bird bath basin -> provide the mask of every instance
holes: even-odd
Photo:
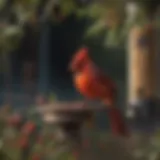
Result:
[[[50,104],[42,106],[37,107],[38,112],[40,113],[44,122],[51,125],[57,126],[58,130],[58,132],[57,136],[59,135],[64,135],[59,139],[70,139],[75,141],[79,141],[81,139],[81,135],[84,122],[89,118],[92,113],[93,112],[104,109],[104,106],[97,105],[89,103],[82,101],[76,102],[78,101],[74,102],[57,102]]]

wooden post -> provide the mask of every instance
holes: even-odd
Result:
[[[149,94],[150,96],[154,96],[156,88],[156,82],[155,84],[156,76],[156,59],[155,44],[154,40],[155,40],[154,36],[154,32],[153,28],[150,24],[146,24],[146,26],[133,26],[131,30],[130,31],[128,42],[128,101],[129,103],[137,99],[138,97],[137,92],[139,89],[143,89],[145,93],[145,94]]]

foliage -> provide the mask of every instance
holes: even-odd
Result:
[[[13,111],[8,113],[9,116],[1,117],[0,123],[4,125],[0,125],[0,130],[2,133],[0,136],[1,142],[0,155],[5,159],[12,157],[12,160],[25,159],[29,160],[40,159],[38,160],[45,159],[47,160],[52,159],[62,160],[71,159],[76,159],[79,155],[84,156],[88,159],[94,159],[97,155],[101,159],[105,158],[106,159],[115,159],[115,156],[119,157],[120,160],[131,159],[135,158],[135,160],[155,160],[159,159],[160,139],[159,129],[153,134],[149,137],[146,133],[142,134],[134,133],[130,139],[117,138],[113,137],[108,133],[92,129],[84,128],[83,137],[83,147],[82,152],[74,150],[74,146],[70,145],[70,140],[63,143],[59,142],[56,137],[57,133],[57,129],[54,125],[50,126],[42,122],[40,124],[40,129],[38,126],[37,121],[41,121],[40,116],[35,122],[35,118],[34,121],[26,111],[25,113],[19,120],[15,122],[15,114]],[[4,117],[9,117],[10,121],[6,118]],[[11,121],[15,123],[7,123]],[[27,120],[22,118],[27,117]]]
[[[10,46],[9,48],[13,49],[13,46],[18,46],[11,43],[10,40],[14,35],[7,30],[13,30],[13,26],[9,23],[6,23],[6,19],[12,15],[10,14],[14,14],[17,20],[17,21],[14,27],[17,27],[15,33],[19,36],[15,37],[18,41],[23,29],[23,24],[27,23],[31,21],[35,21],[36,23],[40,22],[41,18],[45,18],[45,19],[49,18],[49,17],[53,19],[57,18],[57,13],[53,11],[55,7],[59,6],[58,7],[62,16],[65,17],[73,13],[77,15],[77,17],[87,17],[90,19],[94,20],[94,22],[89,28],[86,34],[86,37],[92,37],[97,36],[99,32],[108,29],[108,34],[106,33],[107,37],[106,40],[105,45],[116,46],[120,44],[124,41],[128,32],[130,27],[135,24],[146,22],[145,20],[148,15],[147,12],[152,13],[148,11],[152,3],[150,0],[144,1],[146,0],[142,0],[134,1],[138,4],[139,8],[138,13],[136,17],[132,22],[128,22],[126,10],[126,5],[128,1],[126,0],[116,1],[118,0],[95,1],[89,3],[85,2],[81,2],[77,3],[78,2],[74,0],[46,1],[43,5],[43,7],[40,7],[42,4],[42,0],[16,0],[12,1],[11,5],[7,5],[7,1],[3,0],[0,0],[0,9],[1,13],[6,12],[5,9],[9,10],[10,15],[8,13],[3,16],[3,21],[5,18],[5,26],[2,30],[6,30],[8,37],[10,33],[11,38],[5,38],[4,44],[7,40],[8,42],[7,48]],[[41,8],[42,12],[40,15],[37,11]],[[3,35],[0,35],[1,39],[4,39]],[[156,10],[156,4],[151,8],[155,7]],[[0,46],[3,46],[1,41]]]
[[[23,34],[22,30],[19,26],[11,25],[9,26],[5,26],[0,28],[0,49],[2,52],[0,53],[4,52],[6,53],[7,51],[7,53],[11,51],[17,47],[20,40]]]
[[[131,1],[124,0],[122,1],[96,1],[88,6],[86,10],[86,15],[94,19],[94,22],[91,24],[86,33],[86,38],[90,38],[96,37],[98,36],[100,32],[102,32],[106,31],[106,36],[104,44],[105,47],[117,47],[122,46],[126,40],[131,27],[135,25],[145,25],[151,22],[155,27],[159,27],[159,19],[156,19],[156,14],[158,2],[153,3],[152,1],[148,0],[147,1],[143,0],[135,1],[137,0]],[[132,17],[133,17],[133,13],[129,13],[129,11],[127,11],[127,6],[129,3],[133,3],[137,5],[137,10],[134,14],[135,14],[133,19]]]

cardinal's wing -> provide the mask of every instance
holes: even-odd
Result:
[[[95,85],[96,84],[99,88],[100,89],[105,92],[107,91],[113,93],[111,94],[116,94],[117,90],[116,92],[117,89],[115,84],[113,80],[108,76],[100,69],[94,65],[92,65],[90,69],[90,72],[93,74],[91,74]]]

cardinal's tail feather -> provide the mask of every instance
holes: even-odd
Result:
[[[112,131],[113,134],[117,136],[129,136],[129,131],[124,119],[121,113],[116,107],[111,107],[113,108],[109,108],[108,113],[109,118]]]

